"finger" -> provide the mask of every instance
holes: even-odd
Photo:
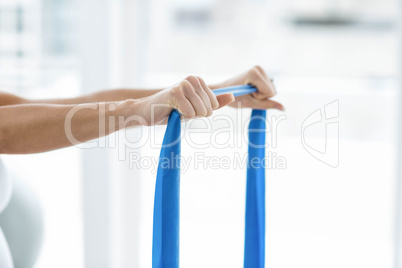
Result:
[[[197,77],[201,90],[201,92],[198,92],[198,93],[202,99],[206,108],[207,108],[207,116],[211,116],[213,112],[212,102],[211,102],[210,98],[207,93],[209,91],[211,91],[205,83],[202,78]]]
[[[268,84],[270,87],[271,88],[273,89],[274,93],[275,96],[277,93],[276,86],[275,88],[274,81],[270,76],[266,75],[267,79],[268,80],[266,80]]]
[[[207,113],[207,109],[204,104],[200,97],[195,91],[191,83],[186,80],[184,80],[182,85],[183,89],[184,96],[186,97],[191,104],[194,109],[195,113],[195,116],[206,116],[208,112]]]
[[[235,99],[232,93],[227,93],[229,94],[225,94],[219,95],[217,97],[217,101],[219,102],[219,106],[218,109],[219,109],[233,102],[234,102]]]
[[[253,68],[256,68],[263,76],[266,80],[269,80],[269,78],[265,71],[261,66],[257,65]]]
[[[207,112],[205,115],[200,115],[203,116],[208,116],[212,115],[213,109],[209,98],[205,91],[205,90],[200,82],[199,78],[194,76],[189,76],[185,79],[190,82],[194,89],[196,93],[202,101],[204,106],[205,107]]]
[[[255,100],[252,105],[253,108],[258,109],[276,109],[281,111],[285,111],[285,110],[284,106],[280,103],[269,99],[264,99],[266,100]]]
[[[211,105],[211,106],[213,110],[218,109],[219,105],[219,103],[216,96],[212,91],[207,85],[203,79],[199,77],[198,78],[200,83],[207,95],[210,101]]]
[[[186,97],[182,96],[182,97],[178,99],[176,103],[170,105],[172,108],[177,109],[180,114],[181,114],[186,118],[194,118],[196,114],[196,113],[193,107],[190,102]]]
[[[271,85],[274,91],[275,96],[277,92],[275,86],[273,82],[274,81],[265,71],[261,66],[258,65],[254,67],[258,69],[258,70],[263,76],[268,84]]]
[[[260,71],[256,68],[253,68],[249,71],[248,78],[246,81],[247,83],[257,87],[258,91],[254,93],[252,93],[255,98],[261,100],[268,98],[273,97],[276,93],[275,89],[272,83],[269,79],[267,80]]]

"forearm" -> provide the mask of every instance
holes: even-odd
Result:
[[[123,101],[129,99],[138,99],[150,96],[160,91],[160,89],[117,89],[113,90],[106,90],[78,97],[65,99],[34,100],[30,103],[39,103],[60,104],[78,104],[85,103],[104,102]]]
[[[139,99],[147,97],[155,94],[161,91],[163,89],[116,89],[112,90],[105,90],[82,96],[71,98],[60,99],[36,100],[30,100],[29,103],[37,103],[60,104],[80,104],[85,103],[104,102],[123,101],[129,99]],[[209,86],[213,90],[222,87],[222,84],[216,84]]]
[[[129,116],[135,114],[135,102],[130,100],[123,102],[106,103],[100,104],[94,103],[90,104],[70,105],[36,104],[16,105],[0,107],[0,153],[7,154],[22,154],[44,152],[73,145],[101,137],[109,134],[122,128],[137,125],[137,121],[124,122]],[[114,109],[110,109],[109,105],[113,105]]]

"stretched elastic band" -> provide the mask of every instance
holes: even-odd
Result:
[[[153,230],[152,268],[179,268],[179,235],[180,201],[180,157],[181,153],[180,134],[181,132],[180,115],[176,109],[170,115],[160,154],[155,191]],[[249,144],[249,150],[247,170],[246,211],[245,245],[244,254],[244,268],[263,268],[265,259],[265,169],[261,166],[254,166],[254,162],[262,163],[265,155],[265,122],[266,110],[253,110],[252,117],[250,121]],[[217,89],[212,91],[217,95],[228,93],[233,93],[234,97],[251,93],[257,90],[254,86],[246,85],[242,86],[235,86]]]
[[[219,95],[229,93],[233,93],[234,97],[235,97],[251,93],[257,91],[257,88],[253,86],[249,85],[240,85],[236,86],[232,86],[223,88],[216,89],[211,91],[216,95]]]

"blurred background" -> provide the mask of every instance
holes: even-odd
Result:
[[[266,150],[286,158],[286,167],[267,169],[266,207],[267,211],[266,266],[279,268],[296,267],[320,268],[325,267],[397,267],[398,240],[395,234],[398,216],[396,206],[398,106],[399,41],[398,0],[125,0],[0,0],[0,90],[38,99],[75,96],[106,88],[141,88],[168,87],[190,74],[199,75],[212,85],[259,64],[274,78],[278,94],[275,98],[286,106],[286,113],[270,111],[269,116],[287,116],[278,126],[276,144]],[[138,128],[116,134],[102,140],[106,148],[85,149],[71,148],[41,154],[4,156],[5,163],[24,178],[37,193],[45,211],[46,235],[37,268],[64,267],[151,267],[153,202],[155,174],[151,168],[130,168],[130,152],[158,158],[158,147],[130,148],[120,136],[130,137],[132,145],[147,129]],[[245,171],[240,169],[215,170],[196,168],[192,166],[182,175],[181,202],[181,267],[243,267]],[[303,147],[302,138],[314,149],[324,144],[327,138],[325,122],[312,126],[302,134],[302,123],[314,112],[333,102],[338,103],[339,149],[336,164],[328,165],[316,159]],[[246,143],[235,148],[217,149],[196,149],[183,141],[182,155],[192,156],[197,151],[209,156],[230,156],[248,151]],[[225,108],[217,113],[236,117],[235,109]],[[154,140],[162,141],[164,128],[157,127]],[[209,141],[210,133],[199,133],[195,139]],[[212,122],[214,128],[225,127],[218,122]],[[243,110],[244,120],[249,116],[250,110]],[[197,124],[202,127],[202,119]]]

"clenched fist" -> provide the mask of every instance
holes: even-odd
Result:
[[[284,105],[270,99],[277,94],[276,90],[270,77],[266,73],[261,66],[255,66],[249,70],[226,81],[212,86],[210,87],[213,89],[224,87],[239,85],[244,85],[249,84],[257,88],[257,92],[241,96],[236,97],[235,101],[230,104],[230,106],[235,107],[249,108],[262,109],[276,109],[284,111]]]
[[[181,113],[183,118],[187,119],[191,118],[211,116],[214,110],[221,108],[231,103],[235,100],[232,94],[223,94],[216,97],[201,77],[189,76],[183,80],[170,88],[161,91],[153,95],[139,100],[136,104],[138,108],[138,115],[144,119],[147,125],[153,125],[166,124],[168,118],[173,109],[177,109]]]

